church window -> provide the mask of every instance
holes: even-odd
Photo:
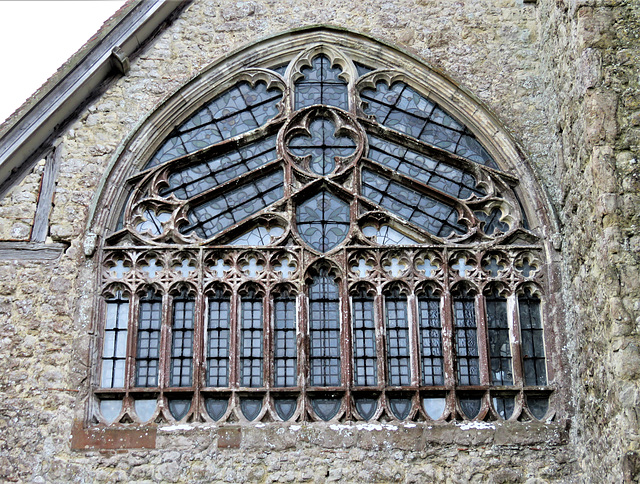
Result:
[[[100,368],[95,380],[96,420],[105,424],[135,422],[235,422],[359,420],[367,421],[546,418],[551,394],[545,338],[545,253],[539,235],[530,229],[517,194],[518,180],[505,172],[469,122],[451,112],[421,79],[385,58],[376,58],[349,47],[321,43],[260,62],[233,73],[183,113],[128,179],[120,213],[101,245]]]

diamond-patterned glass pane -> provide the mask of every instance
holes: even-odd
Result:
[[[392,129],[403,133],[449,152],[486,166],[493,168],[498,168],[495,162],[470,131],[437,105],[426,98],[407,85],[401,82],[396,82],[390,88],[385,82],[379,82],[375,89],[363,89],[360,93],[361,97],[365,103],[365,113],[374,115],[379,123]]]
[[[349,230],[350,220],[349,205],[334,195],[326,191],[322,191],[299,205],[296,214],[297,229],[300,235],[311,247],[321,252],[327,252],[342,242],[345,238]]]

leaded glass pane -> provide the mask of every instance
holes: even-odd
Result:
[[[218,290],[209,300],[207,343],[207,378],[206,376],[207,386],[216,387],[225,387],[229,385],[229,381],[228,374],[229,370],[230,320],[230,301],[228,297],[224,296],[222,292]],[[212,414],[212,418],[216,419]]]
[[[411,381],[409,333],[407,301],[405,297],[397,293],[389,294],[385,299],[386,319],[387,353],[387,363],[389,375],[389,385],[396,386],[402,386],[409,385]]]
[[[440,298],[429,294],[419,298],[418,303],[419,307],[420,327],[420,337],[422,357],[422,379],[424,385],[444,385],[444,379],[442,345],[442,333],[440,317]]]
[[[337,398],[313,398],[312,401],[312,406],[316,414],[323,420],[327,421],[332,419],[338,412],[341,406],[341,400]]]
[[[295,298],[291,296],[288,293],[284,292],[277,295],[274,299],[274,351],[273,355],[274,363],[274,385],[277,387],[292,387],[297,385],[297,356],[296,333],[296,305]]]
[[[192,382],[192,360],[193,350],[194,328],[195,301],[184,294],[174,300],[171,353],[170,386],[191,386]]]
[[[494,235],[495,232],[505,233],[509,231],[510,227],[506,222],[502,222],[500,219],[503,215],[501,210],[496,208],[491,211],[490,216],[483,212],[475,212],[476,217],[482,222],[482,227],[485,234],[490,235]]]
[[[369,158],[393,170],[415,179],[456,198],[465,199],[474,194],[480,197],[484,196],[484,191],[476,187],[476,181],[474,177],[460,169],[445,163],[437,161],[402,146],[369,134]]]
[[[274,401],[276,412],[280,418],[284,421],[289,420],[294,414],[296,410],[297,406],[297,400],[288,398],[275,398]]]
[[[313,120],[309,126],[310,136],[297,136],[291,139],[289,143],[289,151],[293,154],[299,157],[311,156],[309,163],[310,169],[315,173],[321,175],[327,175],[333,172],[336,167],[336,157],[344,158],[350,155],[354,152],[356,146],[353,140],[345,136],[336,136],[335,132],[336,130],[334,123],[330,120],[325,118],[321,118]]]
[[[467,418],[471,420],[475,418],[479,413],[481,409],[482,402],[481,398],[475,397],[460,397],[459,401],[461,406],[462,410]]]
[[[168,196],[172,193],[180,199],[189,199],[219,185],[271,162],[277,159],[275,135],[263,140],[233,150],[223,155],[215,157],[209,161],[195,165],[189,166],[181,170],[172,172],[168,179],[169,186],[160,193],[164,196]]]
[[[399,420],[404,420],[409,416],[411,409],[411,400],[408,398],[395,398],[391,397],[393,398],[389,398],[389,406],[393,415]]]
[[[371,419],[374,415],[377,409],[377,400],[374,398],[368,398],[365,397],[361,398],[356,398],[355,403],[356,409],[359,415],[365,420]]]
[[[357,386],[373,386],[377,385],[377,358],[375,328],[374,309],[374,299],[362,293],[352,298],[353,332],[353,342],[354,346],[353,353],[354,366],[353,370],[354,378],[354,384]]]
[[[458,223],[457,212],[455,208],[404,186],[383,176],[377,174],[369,170],[362,170],[362,195],[399,216],[423,228],[436,236],[447,237],[452,233],[463,234],[467,231],[463,225]]]
[[[267,90],[265,82],[260,82],[252,87],[246,82],[241,82],[223,93],[197,112],[175,131],[155,154],[145,168],[149,168],[209,146],[219,142],[252,130],[262,125],[278,114],[278,104],[282,98],[282,91],[275,89]]]
[[[253,294],[249,294],[241,299],[241,339],[240,354],[241,376],[241,386],[250,387],[261,387],[263,382],[263,307],[262,298]]]
[[[329,192],[321,190],[321,192],[302,203],[297,207],[296,218],[298,231],[301,237],[312,247],[321,252],[327,252],[342,242],[348,233],[350,225],[350,218],[349,205]]]
[[[379,82],[374,89],[363,89],[360,93],[361,97],[365,103],[365,112],[376,117],[377,121],[383,125],[475,162],[497,169],[497,165],[466,127],[454,119],[440,107],[423,96],[407,85],[401,82],[396,82],[389,88],[385,82]]]
[[[313,58],[311,67],[307,66],[302,69],[302,73],[304,77],[298,80],[295,85],[295,110],[316,104],[321,104],[339,107],[345,110],[349,109],[347,83],[338,77],[342,71],[339,67],[335,67],[331,66],[331,62],[327,56],[322,54]]]
[[[136,364],[136,386],[143,387],[153,387],[158,386],[158,379],[160,348],[160,333],[162,313],[162,298],[154,293],[153,291],[149,291],[145,297],[140,300],[137,339]]]
[[[527,405],[533,416],[538,420],[542,420],[548,411],[549,403],[549,396],[527,396]]]
[[[103,347],[102,364],[101,387],[116,388],[124,387],[125,379],[126,350],[128,331],[128,320],[129,302],[119,290],[114,298],[107,300],[107,306]]]
[[[309,288],[309,328],[310,352],[309,361],[311,386],[339,386],[341,381],[340,374],[341,367],[340,346],[340,316],[339,291],[337,285],[324,267],[314,279]]]
[[[171,413],[175,420],[180,420],[186,416],[190,409],[191,405],[191,400],[183,399],[169,399],[169,409]]]
[[[195,231],[202,239],[211,238],[222,230],[256,213],[276,201],[282,198],[284,193],[283,184],[283,173],[281,169],[270,174],[244,184],[237,188],[233,189],[222,195],[194,207],[188,213],[190,224],[181,228],[181,233],[188,234]]]
[[[540,311],[540,300],[527,289],[523,294],[518,297],[519,314],[520,320],[522,340],[522,349],[525,383],[525,385],[534,386],[547,384],[543,332]]]
[[[509,327],[507,313],[507,300],[495,291],[486,298],[486,308],[488,332],[491,373],[492,383],[495,385],[513,385],[513,378],[511,360],[511,351],[509,333]]]
[[[477,385],[480,383],[479,366],[479,359],[474,297],[466,295],[458,295],[453,299],[454,311],[454,322],[455,340],[458,381],[459,385]]]
[[[262,399],[257,399],[247,398],[241,400],[240,405],[243,414],[247,420],[251,421],[258,417],[262,408]]]
[[[507,420],[511,417],[515,408],[515,400],[513,396],[506,397],[495,397],[492,399],[494,408],[500,417]]]

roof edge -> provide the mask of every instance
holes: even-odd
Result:
[[[117,62],[112,61],[113,51],[117,49],[119,59],[131,57],[177,12],[187,6],[192,0],[134,0],[126,4],[108,20],[94,36],[75,54],[32,96],[0,126],[0,197],[4,196],[11,187],[15,185],[37,160],[44,156],[55,139],[67,126],[78,109],[94,97],[102,84],[119,73]]]

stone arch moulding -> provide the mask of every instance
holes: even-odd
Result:
[[[446,374],[446,383],[421,383],[418,349],[398,359],[401,370],[392,370],[379,348],[377,358],[361,359],[366,371],[359,381],[349,363],[329,362],[315,374],[307,368],[306,377],[317,387],[294,394],[299,402],[268,396],[270,371],[243,374],[236,366],[254,364],[234,352],[235,378],[260,387],[267,406],[262,407],[244,393],[225,389],[230,408],[188,407],[186,398],[200,403],[199,389],[162,396],[173,410],[159,406],[154,418],[166,421],[210,419],[233,411],[251,421],[270,411],[275,419],[396,418],[400,420],[430,418],[428,404],[442,405],[442,418],[495,420],[508,413],[526,420],[547,415],[565,418],[567,397],[561,350],[563,343],[557,253],[551,241],[559,231],[551,205],[518,145],[488,109],[452,80],[412,55],[363,35],[330,27],[314,26],[276,35],[229,54],[206,69],[160,105],[121,145],[104,177],[90,213],[85,251],[89,257],[99,248],[95,284],[109,283],[112,274],[135,285],[164,271],[158,286],[170,285],[170,270],[187,282],[206,286],[213,278],[238,287],[229,295],[182,291],[115,291],[108,310],[130,309],[130,320],[136,322],[142,304],[147,312],[192,311],[203,322],[206,297],[212,305],[245,304],[256,314],[263,314],[262,300],[281,305],[288,318],[292,307],[300,314],[316,301],[329,305],[346,328],[353,322],[344,315],[351,289],[363,285],[356,280],[374,272],[378,293],[357,292],[354,297],[362,316],[354,316],[353,325],[370,339],[375,332],[364,320],[366,314],[394,314],[398,327],[387,330],[389,335],[417,330],[404,313],[443,308],[444,332],[464,328],[465,345],[474,339],[480,348],[470,358],[445,357],[438,363]],[[228,249],[249,233],[243,220],[206,233],[203,221],[188,218],[194,207],[215,203],[231,190],[215,191],[233,178],[208,186],[186,202],[167,189],[171,174],[217,155],[217,144],[243,148],[277,134],[277,155],[249,173],[242,183],[253,184],[266,180],[278,186],[277,211],[262,210],[253,230],[271,233],[271,242],[256,244],[266,249]],[[267,123],[178,157],[153,163],[161,147],[203,107],[240,82],[282,90],[282,97]],[[406,175],[402,192],[450,212],[438,221],[446,231],[431,231],[430,222],[404,227],[390,206],[365,194],[359,186],[382,179],[392,185],[395,169],[364,158],[373,138],[383,137],[426,159],[431,156],[467,177],[474,183],[449,180],[457,192],[453,197],[445,188],[432,189],[417,175]],[[416,101],[442,113],[441,127],[451,123],[460,131],[455,152],[400,134],[376,121],[363,97],[366,90],[390,89],[399,83],[409,88]],[[328,59],[328,70],[340,69],[334,83],[343,82],[346,102],[338,108],[328,102],[295,105],[298,81],[319,57]],[[312,121],[334,125],[336,138],[348,139],[345,145],[326,145],[323,126],[322,151],[347,146],[323,168],[312,168],[291,141],[310,133]],[[521,355],[520,318],[529,338],[541,337],[543,319],[549,366],[538,382],[539,371],[523,369],[525,365],[545,364],[545,358]],[[105,241],[123,216],[138,235],[107,247]],[[322,233],[328,224],[340,225],[341,236],[330,243],[301,235],[306,225]],[[485,162],[466,158],[457,151],[463,135],[473,139],[486,155]],[[318,222],[299,214],[314,204],[330,207],[343,218],[337,221],[322,213]],[[489,331],[512,349],[503,360],[489,353]],[[320,339],[332,337],[307,314],[301,324]],[[96,334],[104,334],[104,299],[95,298]],[[491,328],[486,322],[489,312],[504,314],[510,326]],[[403,348],[400,335],[376,342],[392,352]],[[130,420],[136,404],[127,389],[121,418]],[[544,279],[543,291],[515,291],[516,287]],[[508,282],[512,290],[482,292],[494,282]],[[350,337],[340,337],[342,356],[351,359]],[[129,362],[126,371],[110,376],[134,381],[134,369]],[[493,358],[498,366],[513,364],[513,374],[492,369]],[[301,367],[313,363],[305,348],[299,354]],[[322,268],[307,281],[302,274],[310,267]],[[424,410],[409,393],[412,388],[424,399]],[[355,390],[352,404],[349,379],[366,389]],[[236,339],[240,333],[241,310],[236,308]],[[281,280],[290,277],[291,290],[280,291]],[[210,387],[202,396],[217,405]],[[551,396],[552,413],[546,413],[544,399]],[[167,368],[171,357],[165,355],[158,360]],[[383,229],[393,243],[381,243]],[[202,324],[192,338],[204,338]],[[335,370],[341,375],[334,382],[328,373]],[[518,306],[530,312],[518,317]],[[395,279],[407,277],[407,287]],[[294,176],[300,189],[291,189]],[[170,163],[176,170],[162,172]],[[165,251],[170,244],[185,245]],[[139,330],[130,322],[131,335]],[[134,242],[146,239],[146,248]],[[392,103],[388,110],[403,109]],[[271,271],[260,280],[260,271]],[[370,402],[380,396],[379,406]]]
[[[268,66],[292,60],[304,46],[326,43],[338,45],[354,58],[365,62],[370,59],[394,69],[405,69],[403,74],[414,86],[420,86],[424,94],[434,100],[470,128],[502,169],[519,181],[520,191],[529,195],[519,197],[532,228],[540,228],[545,238],[550,240],[559,234],[558,221],[547,195],[541,186],[523,151],[501,123],[479,100],[441,71],[428,65],[412,54],[362,34],[327,26],[313,26],[285,32],[248,45],[216,61],[166,100],[132,132],[115,153],[101,182],[99,192],[91,207],[86,232],[101,235],[104,228],[111,225],[118,216],[127,189],[125,181],[148,161],[171,130],[189,117],[198,108],[221,92],[238,78],[238,74],[254,59],[256,66]]]

